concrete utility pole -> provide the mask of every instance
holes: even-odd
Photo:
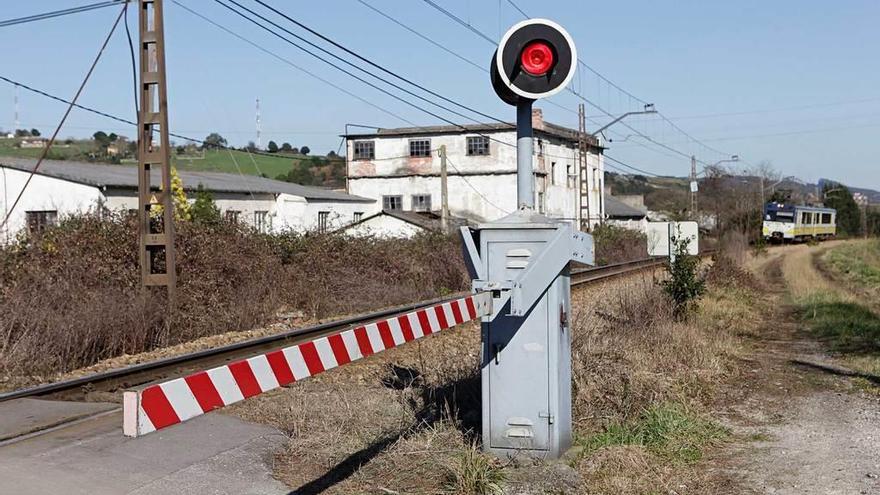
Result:
[[[578,194],[578,209],[580,217],[580,221],[579,225],[581,230],[587,232],[591,231],[592,225],[590,210],[590,186],[589,184],[591,175],[587,161],[587,149],[588,149],[586,129],[586,118],[585,105],[582,103],[578,105],[579,131],[578,136],[578,182],[577,186]]]
[[[448,186],[447,179],[447,156],[446,145],[441,145],[439,150],[441,161],[440,171],[441,187],[441,230],[444,234],[448,234],[449,230]]]
[[[17,83],[14,87],[14,123],[13,136],[20,126],[19,115],[19,106],[18,87]]]
[[[691,158],[690,187],[690,206],[691,218],[694,220],[698,220],[697,209],[697,197],[698,187],[696,165],[696,158],[693,154]]]
[[[258,150],[262,149],[261,138],[261,126],[260,105],[260,101],[258,97],[256,100],[256,146]]]
[[[163,9],[163,0],[139,0],[140,70],[140,106],[138,118],[138,191],[139,255],[143,286],[167,286],[169,302],[173,301],[176,284],[175,234],[171,186],[170,143],[168,125]],[[158,191],[151,188],[151,171],[154,167],[161,171],[161,183]],[[152,210],[161,206],[161,220]],[[158,133],[158,144],[154,142],[154,133]]]

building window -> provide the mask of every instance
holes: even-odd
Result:
[[[429,157],[431,153],[431,144],[430,139],[411,139],[409,142],[410,153],[410,157]]]
[[[254,225],[257,231],[261,233],[265,233],[269,232],[271,225],[269,216],[268,211],[254,211]]]
[[[239,223],[241,211],[235,210],[225,210],[225,220],[231,223]]]
[[[393,195],[391,196],[383,196],[383,210],[402,210],[403,207],[402,202],[402,195]]]
[[[353,222],[355,223],[360,222],[363,218],[363,212],[354,212],[353,217]]]
[[[326,232],[328,228],[329,224],[329,217],[330,211],[318,211],[318,222],[317,227],[319,232]]]
[[[353,160],[371,160],[375,158],[375,145],[374,141],[355,141],[353,145]]]
[[[428,194],[424,194],[422,195],[412,195],[412,211],[421,212],[431,212],[431,196]]]
[[[574,188],[575,181],[576,177],[572,171],[572,165],[568,164],[566,166],[566,186],[569,188]]]
[[[550,173],[551,181],[551,185],[555,185],[556,183],[556,176],[555,178],[556,172],[555,173],[556,167],[556,162],[551,162],[551,169]]]
[[[832,223],[831,220],[831,214],[829,213],[822,213],[822,224],[826,224],[827,225]]]
[[[41,233],[57,223],[57,211],[26,211],[26,221],[28,233],[34,235]]]
[[[482,156],[489,155],[489,138],[485,136],[476,136],[472,137],[466,137],[467,155],[472,156]]]
[[[538,206],[538,213],[543,214],[544,214],[545,210],[545,203],[544,205],[545,196],[543,192],[538,192],[538,196],[537,200]]]

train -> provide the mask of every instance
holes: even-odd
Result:
[[[832,208],[794,205],[776,202],[770,202],[765,205],[763,213],[763,236],[765,240],[778,243],[788,241],[824,240],[835,237],[837,232],[836,222],[838,213]]]

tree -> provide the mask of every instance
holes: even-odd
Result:
[[[34,128],[30,130],[30,135],[36,137],[42,136],[39,130],[35,128]]]
[[[290,143],[286,142],[284,142],[281,146],[281,151],[290,153],[293,149]]]
[[[302,163],[294,164],[294,165],[283,180],[285,181],[302,185],[315,185],[316,181],[316,178],[311,169],[307,164]]]
[[[300,148],[299,152],[304,155],[308,155],[310,153],[310,149],[308,146],[304,146]]]
[[[108,135],[103,131],[98,131],[93,134],[93,138],[97,143],[103,147],[108,145],[110,141]]]
[[[247,144],[246,149],[248,151],[252,151],[250,152],[256,151],[256,143],[255,145],[254,141],[249,141]]]
[[[204,224],[215,224],[219,222],[221,218],[220,211],[214,202],[212,194],[204,188],[202,184],[199,184],[196,191],[196,195],[194,203],[190,206],[190,215],[193,222]]]
[[[111,143],[116,141],[118,139],[118,135],[114,133],[111,132],[107,137]],[[38,135],[40,134],[35,134]]]
[[[337,153],[334,151],[332,150],[327,153],[327,157],[330,158],[334,158],[338,157]]]
[[[267,146],[267,148],[268,152],[273,153],[277,153],[278,151],[278,146],[276,142],[270,140]]]
[[[15,136],[18,137],[27,137],[30,135],[30,131],[29,131],[25,129],[18,129],[16,130],[15,131]]]
[[[176,167],[171,167],[171,186],[172,198],[174,217],[176,221],[187,221],[191,219],[191,207],[188,202],[182,179],[179,176]]]
[[[203,144],[205,148],[213,149],[220,148],[225,148],[227,145],[227,140],[217,133],[211,133],[204,139]]]
[[[823,200],[825,205],[829,207],[837,210],[837,227],[840,234],[855,236],[861,232],[861,211],[848,188],[841,184],[828,181],[824,185],[822,191]]]

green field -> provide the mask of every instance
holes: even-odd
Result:
[[[326,164],[324,157],[313,157],[282,155],[269,156],[265,154],[255,154],[232,150],[206,150],[202,153],[190,155],[178,155],[172,152],[172,164],[181,170],[222,172],[235,174],[264,175],[273,179],[282,174],[286,174],[296,165],[318,166]],[[89,155],[99,151],[92,140],[78,140],[68,145],[61,141],[53,145],[47,159],[90,161]],[[42,148],[22,148],[14,146],[15,140],[9,139],[0,139],[0,156],[39,158]],[[122,164],[134,164],[134,159],[122,159]]]
[[[180,170],[191,170],[225,172],[235,174],[239,173],[251,175],[259,175],[264,174],[270,178],[274,178],[280,174],[287,174],[295,164],[312,163],[312,159],[303,157],[296,157],[279,155],[271,156],[253,154],[245,152],[228,150],[205,150],[204,157],[198,156],[172,155],[172,163]]]

